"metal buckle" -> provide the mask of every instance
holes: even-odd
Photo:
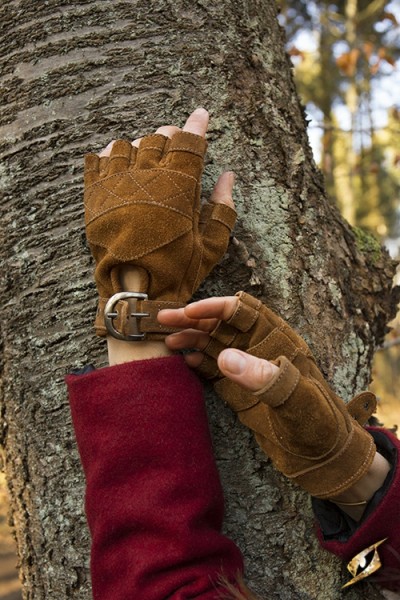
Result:
[[[146,334],[140,332],[140,319],[144,317],[149,317],[150,313],[138,312],[134,312],[130,313],[130,316],[135,318],[135,333],[133,334],[124,335],[115,329],[113,321],[119,315],[114,309],[115,305],[121,300],[133,298],[136,300],[148,300],[148,295],[144,293],[130,292],[121,292],[113,295],[107,302],[104,311],[104,320],[107,331],[110,335],[117,339],[127,341],[137,341],[144,340]]]

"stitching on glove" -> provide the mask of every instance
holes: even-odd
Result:
[[[126,159],[129,163],[129,159],[130,157],[124,154],[117,154],[110,157],[109,158],[109,162],[111,162],[115,159],[117,158],[121,158]]]
[[[370,455],[371,448],[375,443],[371,435],[371,439],[369,443],[368,449],[368,453],[364,461],[355,474],[353,473],[351,477],[350,477],[345,481],[328,492],[325,492],[324,496],[327,497],[334,496],[336,492],[340,492],[342,488],[346,486],[352,481],[358,478],[358,474],[364,471],[367,464],[371,462]],[[325,465],[330,461],[327,461],[327,463],[322,463]],[[354,430],[352,431],[353,435],[354,435]],[[337,459],[337,456],[333,457]],[[346,443],[345,448],[347,446]],[[340,456],[341,452],[338,456]],[[344,451],[345,447],[343,450]]]
[[[219,217],[216,218],[211,216],[210,219],[221,223],[226,226],[229,230],[230,232],[232,228],[232,227],[228,222]]]
[[[108,208],[109,209],[102,210],[103,207],[108,198],[104,199],[103,203],[97,212],[90,208],[86,207],[87,211],[91,213],[94,217],[103,215],[110,210],[110,208],[116,208],[124,206],[140,204],[151,204],[168,208],[186,216],[190,214],[184,212],[179,209],[155,200],[151,198],[151,196],[149,200],[124,200],[117,195],[113,192],[109,193],[122,201],[118,204]],[[183,191],[173,196],[166,198],[166,200],[172,200],[179,197],[179,196],[183,195]],[[109,191],[102,186],[99,186],[107,192]],[[89,224],[92,219],[86,223]]]
[[[322,386],[320,386],[318,382],[312,378],[308,380],[319,389],[323,396],[327,401],[337,425],[336,432],[336,440],[333,446],[323,454],[315,456],[302,455],[292,451],[280,442],[271,419],[271,414],[273,414],[274,408],[270,407],[270,411],[268,414],[268,418],[271,428],[276,440],[277,444],[288,453],[299,458],[307,460],[316,461],[320,460],[332,452],[333,452],[338,442],[339,423],[335,408],[336,408],[333,402],[326,393]],[[338,456],[336,455],[324,463],[319,463],[318,467],[321,467]],[[311,467],[301,472],[303,474],[315,469],[317,467]],[[353,436],[354,429],[352,429],[349,434],[349,438]],[[347,441],[344,447],[347,447],[348,443]],[[343,451],[343,449],[339,453],[339,456]]]
[[[261,395],[265,393],[272,395],[275,387],[276,390],[276,386],[280,384],[281,380],[286,376],[290,368],[289,360],[284,366],[281,372],[276,380],[271,384],[267,384],[264,388],[259,391],[255,392],[255,395]],[[297,370],[295,382],[286,395],[278,404],[271,405],[267,402],[268,406],[274,408],[283,404],[291,395],[298,384],[300,379],[300,372],[296,369]]]
[[[250,321],[250,325],[245,332],[248,332],[254,325],[258,318],[260,313],[252,307],[243,301],[239,295],[239,302],[237,307],[235,311],[231,317],[226,321],[229,325],[238,318],[240,318],[240,313],[246,309],[250,312],[251,311],[255,311]],[[237,325],[231,325],[239,331],[241,331]]]
[[[294,342],[288,337],[283,329],[279,327],[275,327],[269,334],[256,345],[249,348],[248,352],[255,356],[259,356],[260,352],[264,352],[263,348],[264,345],[269,346],[271,341],[280,333],[284,335],[288,341],[288,346],[292,350],[290,354],[285,347],[285,355],[291,363],[297,355],[301,352],[301,349],[294,346]],[[262,357],[265,355],[261,355],[261,359]]]
[[[187,194],[187,190],[184,190],[171,178],[170,173],[176,173],[176,171],[173,171],[169,170],[168,172],[165,170],[160,170],[173,184],[176,188],[182,192],[182,193]],[[195,177],[184,174],[187,178],[191,179],[196,182],[196,185],[198,185],[198,181]]]
[[[202,158],[203,158],[204,154],[203,152],[197,151],[189,147],[188,148],[182,147],[176,147],[178,148],[173,147],[168,150],[168,154],[176,151],[180,151],[187,152],[197,155]]]
[[[198,285],[198,281],[200,278],[200,271],[202,266],[202,262],[203,258],[204,248],[202,244],[200,244],[199,243],[201,252],[200,253],[199,262],[197,271],[191,291],[191,295],[193,295],[194,291],[197,289]],[[182,280],[182,282],[183,282],[186,276],[187,271],[186,269],[185,276]],[[189,269],[191,262],[191,261],[190,260],[188,267]],[[195,243],[193,246],[193,252],[195,248]],[[196,240],[198,239],[197,237]]]
[[[339,485],[326,492],[322,495],[319,495],[320,498],[334,496],[335,492],[340,493],[341,489],[354,480],[358,478],[358,474],[364,470],[366,465],[371,461],[370,456],[371,447],[375,444],[372,435],[368,446],[368,452],[366,457],[356,473],[353,474]],[[345,444],[339,453],[324,462],[299,472],[293,475],[286,475],[291,478],[297,478],[316,470],[327,465],[331,462],[337,459],[345,452],[352,441],[356,430],[353,428],[348,437]]]
[[[169,206],[158,202],[154,202],[148,201],[142,200],[144,201],[129,201],[118,204],[111,207],[105,210],[100,213],[95,214],[91,219],[87,221],[86,226],[87,227],[96,220],[106,214],[124,206],[133,205],[142,205],[159,206],[165,209],[179,214],[186,218],[186,219],[191,220],[191,216],[188,214],[174,207]]]
[[[164,240],[162,243],[157,246],[149,248],[147,247],[142,247],[143,253],[134,256],[128,255],[122,255],[118,256],[113,253],[111,249],[104,246],[94,238],[88,238],[89,243],[99,246],[106,249],[108,253],[115,258],[118,262],[123,261],[130,261],[139,258],[147,253],[151,251],[152,252],[163,247],[164,246],[188,233],[189,233],[190,229],[186,229],[181,232],[168,240]]]

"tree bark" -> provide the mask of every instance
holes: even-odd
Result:
[[[94,338],[92,329],[96,300],[92,261],[84,239],[82,195],[82,155],[88,150],[98,150],[117,137],[132,139],[166,123],[182,124],[190,110],[202,104],[211,111],[210,146],[205,174],[205,195],[209,192],[220,171],[228,166],[237,172],[236,200],[239,213],[234,242],[224,260],[202,288],[202,295],[224,294],[243,289],[264,299],[307,338],[335,389],[347,399],[368,385],[370,360],[394,308],[394,295],[390,290],[394,267],[385,252],[365,238],[357,238],[325,197],[322,179],[314,164],[307,140],[303,111],[297,97],[273,0],[101,0],[50,0],[43,2],[16,0],[1,3],[3,112],[0,131],[3,160],[0,183],[4,195],[1,205],[1,322],[2,362],[1,441],[4,450],[25,599],[90,599],[88,570],[89,542],[83,511],[84,484],[73,436],[63,376],[70,369],[87,363],[106,364],[105,343]],[[245,554],[249,584],[263,599],[341,599],[340,587],[347,579],[339,562],[317,548],[308,498],[277,474],[233,415],[209,393],[210,418],[227,501],[226,528]],[[346,593],[347,599],[381,597],[367,582]]]

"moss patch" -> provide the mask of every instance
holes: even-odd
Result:
[[[381,256],[382,254],[382,248],[380,242],[371,234],[365,230],[358,227],[353,227],[352,230],[355,237],[356,245],[359,250],[364,254],[367,254],[374,264]]]

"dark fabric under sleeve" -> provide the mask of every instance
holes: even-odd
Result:
[[[221,534],[223,511],[223,495],[213,455],[201,385],[180,356],[133,362],[103,369],[84,375],[70,375],[66,378],[76,436],[87,483],[86,512],[92,539],[91,568],[94,600],[161,600],[216,599],[219,578],[223,576],[232,581],[243,573],[242,557],[234,543]]]
[[[337,555],[347,562],[363,550],[386,538],[385,542],[377,549],[383,566],[368,578],[369,581],[374,581],[386,588],[396,591],[400,591],[400,467],[399,462],[400,440],[387,430],[369,426],[368,430],[374,438],[377,449],[391,464],[391,468],[384,485],[374,496],[369,503],[362,519],[358,524],[349,517],[335,504],[325,501],[313,499],[313,507],[318,523],[318,536],[323,547],[329,551]]]

